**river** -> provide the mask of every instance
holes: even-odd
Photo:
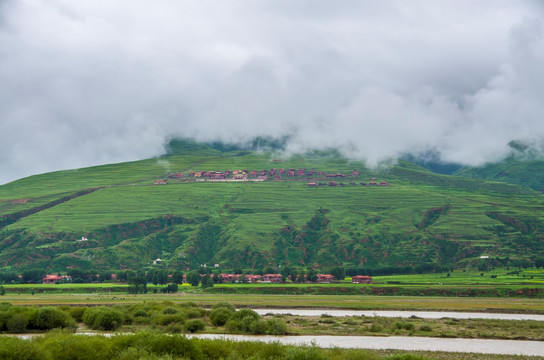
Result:
[[[378,317],[392,317],[409,318],[413,316],[426,319],[452,318],[461,319],[485,319],[508,320],[529,320],[544,321],[544,315],[530,314],[511,314],[495,313],[461,312],[416,311],[376,311],[372,310],[368,311],[350,310],[333,310],[311,309],[254,309],[259,315],[272,314],[288,314],[298,316],[318,316],[327,315],[335,317],[357,316]]]
[[[496,340],[449,338],[403,337],[341,336],[260,336],[205,334],[189,335],[196,338],[214,339],[225,339],[239,341],[252,341],[275,342],[292,345],[310,345],[314,344],[319,347],[329,347],[371,349],[377,350],[384,349],[414,351],[436,351],[489,354],[519,355],[526,356],[544,356],[544,342],[512,340]]]

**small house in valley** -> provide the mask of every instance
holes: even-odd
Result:
[[[329,283],[335,280],[336,280],[333,274],[317,274],[317,283]]]
[[[269,283],[281,283],[282,281],[282,275],[280,274],[264,274],[262,278],[262,282]]]
[[[372,277],[370,276],[356,275],[352,277],[352,283],[367,284],[373,283],[372,282]]]
[[[54,274],[50,274],[52,275],[47,275],[43,278],[42,279],[42,284],[55,284],[58,282],[63,280],[70,281],[72,280],[70,276],[61,276]]]

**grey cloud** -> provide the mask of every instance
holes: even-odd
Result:
[[[183,1],[136,2],[126,1],[21,0],[0,2],[0,183],[33,173],[119,161],[133,160],[161,154],[165,141],[173,136],[193,137],[199,140],[237,142],[264,135],[275,136],[290,135],[289,151],[335,146],[374,165],[407,152],[437,151],[443,160],[475,165],[500,159],[508,153],[508,142],[517,139],[540,145],[544,136],[543,109],[544,73],[540,69],[544,59],[543,20],[544,10],[539,2],[484,1],[344,2],[332,5],[325,1]]]

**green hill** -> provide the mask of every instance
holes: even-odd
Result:
[[[473,167],[461,169],[455,172],[454,175],[476,179],[484,179],[504,182],[522,185],[531,188],[540,192],[544,192],[544,161],[538,160],[523,161],[513,158],[509,158],[498,163],[488,164],[481,167]]]
[[[167,155],[154,159],[36,175],[0,186],[0,267],[18,269],[46,267],[52,271],[64,271],[70,267],[85,269],[136,269],[149,265],[158,257],[169,266],[184,268],[216,263],[229,267],[263,268],[269,265],[318,266],[406,266],[428,263],[457,267],[479,264],[481,255],[490,256],[493,261],[505,263],[516,260],[533,261],[544,256],[543,195],[526,187],[497,182],[436,174],[406,161],[380,171],[367,170],[363,163],[343,158],[334,152],[316,152],[283,158],[274,151],[258,151],[200,144],[189,141],[172,141]],[[273,168],[306,169],[306,175],[275,180],[270,175],[267,181],[199,181],[189,173],[201,171],[269,170]],[[385,181],[391,186],[361,186],[379,181]],[[325,174],[345,174],[345,178],[326,178]],[[153,185],[154,180],[167,179],[167,185]],[[307,175],[308,171],[323,172],[323,175]],[[338,186],[328,186],[329,181],[336,181]],[[353,170],[359,170],[361,175],[352,175]]]

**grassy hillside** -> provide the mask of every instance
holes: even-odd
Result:
[[[321,266],[345,265],[360,266],[409,265],[431,262],[457,267],[479,264],[481,255],[488,255],[496,262],[517,259],[535,260],[544,256],[542,194],[521,186],[435,174],[407,161],[379,172],[367,170],[362,163],[342,158],[333,152],[307,154],[286,158],[273,153],[230,149],[219,149],[186,141],[172,142],[168,155],[155,159],[38,175],[0,186],[0,267],[20,268],[47,267],[54,271],[64,271],[68,267],[114,269],[122,268],[135,269],[150,265],[154,259],[161,258],[166,264],[183,268],[218,263],[228,267],[263,267],[268,265]],[[323,177],[284,177],[279,181],[249,182],[197,182],[187,174],[194,171],[261,170],[272,168],[302,168],[330,173],[343,173],[349,177],[334,180],[346,185],[308,187],[308,181],[327,184],[330,180]],[[169,178],[166,185],[153,185],[153,180],[164,179],[175,172],[185,174],[181,179]],[[368,183],[370,178],[390,183],[387,187],[360,186],[361,182]],[[360,170],[361,176],[351,176],[352,170]],[[89,240],[75,241],[84,237]]]
[[[466,168],[456,171],[454,175],[476,179],[483,179],[499,181],[525,186],[544,193],[544,161],[538,160],[525,161],[517,160],[513,158],[508,159],[498,163],[488,164],[482,167],[474,168]]]

